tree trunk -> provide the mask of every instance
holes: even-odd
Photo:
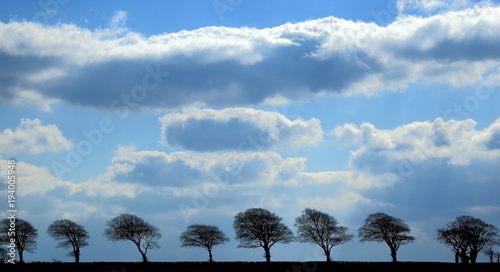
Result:
[[[397,250],[391,247],[391,253],[392,261],[393,263],[397,262]]]
[[[475,264],[476,262],[477,257],[479,252],[476,250],[471,250],[470,253],[470,260],[472,264]]]
[[[78,249],[74,251],[75,263],[79,263],[80,257],[80,250]]]
[[[146,254],[141,251],[141,254],[143,259],[143,263],[147,263],[148,261],[147,256],[146,258]]]
[[[143,261],[143,263],[147,263],[148,261],[146,255],[146,253],[142,251],[141,246],[140,248],[140,243],[135,243],[134,241],[134,243],[137,247],[142,257]]]
[[[211,249],[208,249],[209,257],[209,262],[212,263],[213,263],[213,258],[212,254]]]
[[[455,263],[459,263],[460,252],[459,251],[455,251]]]
[[[330,250],[327,249],[329,248],[323,248],[325,256],[326,256],[326,262],[331,262],[331,254]]]
[[[24,263],[23,254],[23,250],[19,250],[19,246],[17,249],[18,249],[19,261],[19,263]]]
[[[266,262],[271,262],[271,260],[270,249],[268,245],[264,245],[265,254]]]
[[[469,263],[470,258],[469,257],[468,255],[467,257],[466,249],[464,249],[460,252],[460,256],[462,263]]]

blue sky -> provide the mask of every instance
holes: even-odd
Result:
[[[0,14],[0,123],[0,181],[6,182],[6,159],[18,160],[18,194],[19,216],[32,222],[40,233],[37,252],[24,256],[29,261],[71,260],[45,233],[49,223],[65,217],[85,226],[91,235],[90,246],[83,249],[82,261],[140,261],[140,256],[131,242],[113,244],[102,237],[105,222],[123,212],[135,213],[162,230],[161,249],[149,252],[151,261],[202,261],[207,259],[204,249],[180,248],[179,235],[190,223],[217,224],[232,241],[215,249],[213,259],[223,261],[262,261],[262,250],[237,248],[231,223],[236,213],[252,207],[262,207],[278,214],[294,232],[294,219],[308,206],[331,214],[354,235],[368,213],[382,211],[407,221],[417,241],[398,250],[400,261],[453,261],[452,251],[435,241],[435,230],[460,215],[468,214],[500,227],[500,174],[499,47],[500,7],[497,1],[398,0],[390,1],[66,1],[1,1]],[[374,243],[360,244],[357,239],[333,249],[333,259],[349,261],[389,261],[388,246]],[[293,243],[272,247],[272,260],[323,260],[317,246]]]

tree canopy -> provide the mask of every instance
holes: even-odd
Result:
[[[36,238],[38,237],[38,230],[34,228],[32,224],[29,222],[20,218],[15,218],[15,230],[14,235],[16,248],[18,253],[20,263],[23,263],[24,261],[23,255],[25,251],[32,253],[36,250],[37,246]],[[11,236],[9,236],[10,231],[9,230],[11,222],[9,218],[5,218],[0,221],[0,242],[3,244],[9,244]]]
[[[458,262],[459,258],[460,258],[462,262],[466,263],[470,262],[475,263],[479,252],[486,246],[497,243],[498,229],[493,225],[486,223],[480,219],[465,215],[461,216],[458,216],[455,220],[448,223],[445,228],[439,228],[437,231],[437,240],[446,245],[451,246],[455,254],[455,262]]]
[[[84,227],[70,220],[66,219],[61,219],[53,222],[48,228],[47,232],[50,236],[56,240],[59,240],[58,247],[65,248],[71,247],[72,251],[67,255],[74,256],[76,264],[80,259],[80,251],[81,247],[89,246],[88,240],[90,237]]]
[[[404,245],[414,241],[415,237],[408,235],[410,234],[410,230],[407,224],[402,220],[386,214],[379,212],[368,215],[364,222],[363,226],[359,228],[358,233],[361,242],[371,241],[380,242],[385,242],[390,247],[392,260],[393,262],[397,262],[397,251],[401,245]]]
[[[275,214],[265,209],[259,208],[250,208],[243,212],[238,213],[235,217],[233,225],[236,235],[236,239],[240,241],[240,245],[237,247],[253,248],[260,247],[264,248],[266,261],[270,263],[270,248],[277,243],[288,243],[293,242],[294,238],[292,231],[285,225],[281,222],[282,218]]]
[[[152,225],[135,215],[129,214],[122,214],[106,222],[107,227],[104,232],[104,236],[108,238],[112,242],[128,240],[132,241],[136,246],[142,256],[143,262],[147,262],[148,260],[146,255],[149,249],[156,249],[160,248],[158,241],[161,237],[161,234],[158,228]]]
[[[222,244],[229,241],[229,238],[216,226],[196,224],[187,227],[187,230],[182,233],[180,237],[182,247],[201,247],[207,249],[209,256],[209,262],[213,262],[212,250],[214,246]]]
[[[323,249],[327,262],[331,262],[331,251],[334,246],[343,244],[351,240],[354,236],[347,233],[348,228],[343,226],[339,226],[337,220],[332,216],[318,210],[307,208],[302,213],[302,215],[296,218],[297,236],[299,241],[318,244]]]

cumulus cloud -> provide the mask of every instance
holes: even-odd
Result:
[[[100,183],[133,186],[138,190],[135,197],[121,202],[124,207],[132,209],[147,209],[152,215],[167,209],[180,214],[186,221],[202,216],[202,212],[217,211],[226,211],[230,206],[231,216],[237,211],[251,207],[260,207],[278,209],[292,209],[298,212],[304,205],[322,207],[332,210],[348,212],[362,205],[373,207],[393,207],[386,200],[381,201],[364,196],[371,191],[392,186],[398,181],[398,176],[389,174],[375,175],[361,171],[343,171],[307,172],[307,158],[295,157],[285,158],[275,152],[246,152],[242,153],[232,152],[197,152],[187,151],[167,153],[153,150],[136,151],[134,146],[121,146],[118,150],[106,172],[97,179]],[[84,186],[88,191],[89,185]]]
[[[290,147],[317,146],[323,139],[323,133],[319,120],[315,119],[305,120],[298,119],[291,121],[282,114],[247,108],[228,108],[221,110],[188,108],[181,113],[167,114],[160,118],[162,125],[162,143],[167,146],[180,146],[188,150],[201,151],[233,150],[244,151],[256,151],[265,150],[275,147]]]
[[[360,146],[357,150],[352,152],[351,163],[361,165],[360,160],[377,157],[386,157],[393,160],[406,160],[418,162],[432,158],[443,158],[450,164],[460,165],[469,164],[471,160],[494,159],[500,158],[500,153],[498,147],[498,139],[500,119],[481,131],[475,130],[476,122],[470,119],[459,121],[451,120],[446,122],[440,117],[431,122],[415,122],[389,130],[381,130],[369,123],[363,123],[358,127],[353,124],[345,124],[335,128],[329,133],[336,137],[341,144]]]
[[[70,148],[74,145],[63,136],[61,132],[56,125],[49,125],[45,126],[41,125],[41,121],[38,119],[30,119],[24,118],[20,120],[20,124],[15,130],[6,129],[0,133],[0,150],[5,153],[14,154],[24,153],[33,154],[38,154],[46,152],[55,152]]]
[[[98,177],[94,180],[90,180],[82,183],[73,183],[69,181],[63,181],[53,176],[47,168],[34,165],[20,161],[16,163],[18,184],[22,190],[19,190],[15,193],[22,197],[45,196],[58,196],[65,195],[70,198],[76,195],[107,198],[114,197],[123,197],[134,198],[136,193],[141,191],[139,186],[132,184],[111,182],[104,174]],[[0,182],[6,182],[7,172],[7,161],[0,160],[3,164],[0,168],[0,172],[3,178],[0,178]]]
[[[38,194],[39,195],[44,195],[48,192],[53,190],[59,187],[71,187],[71,183],[59,180],[51,175],[47,169],[43,167],[39,167],[29,164],[22,162],[16,162],[18,186],[22,186],[22,190],[18,190],[17,193],[20,197],[25,197],[25,196]],[[6,160],[0,160],[2,164],[0,167],[0,172],[2,175],[1,181],[6,182],[7,172],[8,170],[6,166],[8,165]]]
[[[112,161],[113,163],[108,169],[106,180],[114,182],[137,184],[152,187],[184,188],[200,186],[206,183],[217,183],[230,185],[247,184],[281,184],[297,176],[299,172],[305,168],[305,158],[282,158],[279,154],[272,152],[257,152],[239,153],[235,152],[219,153],[178,152],[166,153],[158,151],[135,151],[133,147],[120,147]]]
[[[342,188],[351,191],[360,191],[390,186],[398,181],[397,175],[388,174],[376,175],[361,171],[339,171],[307,172],[307,159],[300,157],[291,157],[285,158],[274,152],[247,152],[243,153],[231,152],[222,153],[216,152],[195,152],[187,151],[167,153],[158,151],[136,151],[134,146],[121,146],[118,150],[106,172],[96,180],[103,184],[120,184],[141,187],[144,192],[162,192],[173,197],[192,197],[197,191],[210,189],[214,186],[219,190],[228,190],[234,193],[248,197],[255,195],[263,196],[260,187],[264,190],[277,190],[276,194],[285,190],[296,191],[298,187],[306,195],[315,195],[319,187]],[[90,184],[83,187],[88,191]]]
[[[398,207],[414,211],[415,216],[428,216],[430,211],[435,211],[436,215],[444,209],[458,209],[477,212],[493,211],[490,206],[496,206],[500,204],[493,192],[500,190],[498,182],[498,165],[500,161],[500,150],[491,142],[496,142],[498,127],[500,119],[480,130],[475,129],[476,122],[470,119],[459,121],[452,120],[446,121],[438,118],[433,121],[414,122],[391,129],[382,130],[369,123],[364,123],[360,125],[346,124],[336,127],[330,132],[340,144],[353,146],[349,162],[353,172],[360,171],[367,172],[369,176],[378,176],[394,178],[392,182],[394,190],[384,192],[370,190],[364,197],[397,203]],[[475,196],[481,191],[481,203]]]
[[[124,211],[123,203],[127,204],[135,200],[136,196],[145,194],[149,191],[139,184],[123,183],[114,182],[107,178],[110,174],[104,173],[94,179],[79,183],[57,179],[47,168],[20,161],[16,161],[16,196],[19,200],[18,204],[21,208],[20,213],[25,217],[36,218],[77,218],[84,219],[91,216],[109,216],[109,214],[116,215],[117,210]],[[0,160],[0,184],[6,184],[0,192],[7,196],[7,179],[8,165],[6,160]],[[129,204],[128,208],[133,206]]]
[[[278,99],[282,101],[301,100],[324,94],[371,94],[379,91],[404,89],[408,84],[418,80],[458,85],[477,84],[499,66],[499,54],[497,49],[500,44],[496,31],[499,26],[500,7],[492,5],[480,5],[473,8],[445,12],[430,17],[401,16],[384,28],[373,23],[356,22],[330,17],[261,29],[247,28],[207,27],[189,31],[146,36],[128,30],[124,25],[126,13],[121,11],[116,14],[109,31],[83,29],[73,25],[44,26],[30,22],[0,23],[0,37],[8,37],[0,41],[0,79],[5,91],[0,96],[0,104],[11,104],[19,100],[19,91],[30,92],[33,101],[47,105],[56,101],[115,110],[120,107],[137,108],[177,108],[198,103],[212,107],[261,104]],[[426,1],[425,9],[442,6],[442,1]],[[115,36],[106,34],[117,30],[125,32]]]
[[[393,181],[385,176],[374,176],[346,171],[316,172],[306,172],[306,158],[292,157],[285,158],[274,152],[217,153],[213,152],[178,152],[166,153],[152,150],[136,151],[134,146],[120,146],[106,171],[94,178],[78,183],[74,183],[57,179],[45,168],[18,161],[19,176],[19,196],[35,200],[24,206],[27,213],[69,218],[100,216],[108,217],[119,211],[136,211],[157,216],[167,210],[185,217],[190,211],[194,215],[205,209],[211,210],[224,209],[230,206],[232,211],[254,206],[283,208],[284,207],[296,207],[298,197],[304,199],[315,198],[317,204],[322,198],[329,199],[329,208],[344,206],[354,207],[359,204],[369,204],[373,202],[356,191],[388,186]],[[1,182],[6,183],[6,161],[0,161],[4,167],[0,166]],[[98,207],[95,203],[99,203],[104,207]],[[38,202],[45,204],[37,206]]]

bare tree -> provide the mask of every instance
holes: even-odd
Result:
[[[0,243],[5,244],[11,244],[11,238],[15,239],[14,243],[18,253],[19,257],[19,262],[23,264],[24,260],[23,255],[25,251],[32,253],[36,250],[37,244],[36,239],[38,236],[38,230],[34,228],[32,224],[25,220],[16,217],[13,223],[10,218],[5,218],[0,221]]]
[[[331,251],[334,246],[343,244],[351,240],[354,236],[347,233],[348,228],[343,226],[339,226],[337,221],[334,217],[315,209],[307,208],[302,213],[302,215],[296,218],[297,236],[300,242],[316,243],[323,249],[327,262],[331,262]]]
[[[135,244],[141,255],[144,262],[148,262],[147,256],[146,256],[149,249],[156,249],[160,248],[158,241],[161,237],[161,234],[158,228],[146,222],[142,219],[132,214],[122,214],[106,222],[107,230],[106,228],[103,235],[113,242],[119,241],[130,240]]]
[[[496,262],[499,263],[500,263],[500,252],[495,252],[494,255],[496,259]]]
[[[209,262],[213,262],[213,258],[212,253],[213,246],[219,245],[229,241],[228,237],[216,226],[196,224],[187,227],[187,230],[182,233],[180,237],[182,247],[201,247],[207,249],[209,256]]]
[[[452,242],[455,241],[459,241],[461,247],[459,253],[460,257],[464,263],[476,263],[476,260],[479,253],[483,248],[494,245],[497,242],[498,230],[495,226],[488,224],[477,218],[469,216],[458,216],[455,220],[447,224],[446,228],[438,229],[438,240],[446,245],[452,245],[457,257],[457,252]],[[454,240],[450,240],[445,234],[451,234],[452,234]]]
[[[455,263],[459,263],[460,259],[464,260],[469,258],[466,256],[467,248],[467,241],[463,237],[460,230],[455,228],[448,228],[444,229],[437,229],[437,240],[442,243],[446,245],[451,246],[454,253],[455,259]]]
[[[0,264],[3,264],[7,262],[8,260],[7,250],[3,247],[0,247]]]
[[[233,225],[236,235],[236,239],[240,241],[240,245],[237,247],[252,248],[262,247],[264,249],[265,253],[266,262],[270,262],[270,248],[277,243],[289,243],[293,241],[294,237],[292,231],[285,225],[281,222],[282,218],[275,214],[265,209],[259,208],[250,208],[243,212],[238,213],[235,217]]]
[[[61,219],[53,222],[48,228],[47,232],[52,238],[56,240],[60,240],[57,247],[66,248],[72,248],[72,251],[67,255],[75,257],[75,263],[79,263],[80,257],[80,250],[81,248],[89,245],[87,241],[90,237],[84,227],[70,220],[66,219]]]
[[[402,220],[380,212],[371,214],[365,219],[364,224],[358,231],[361,242],[372,241],[381,242],[385,242],[390,248],[392,260],[393,262],[397,262],[397,251],[401,245],[404,245],[414,241],[415,237],[408,235],[410,234],[410,230],[407,224]]]
[[[483,254],[487,256],[489,259],[491,264],[492,263],[494,262],[494,260],[495,251],[493,251],[493,246],[492,246],[488,248],[483,251]]]

